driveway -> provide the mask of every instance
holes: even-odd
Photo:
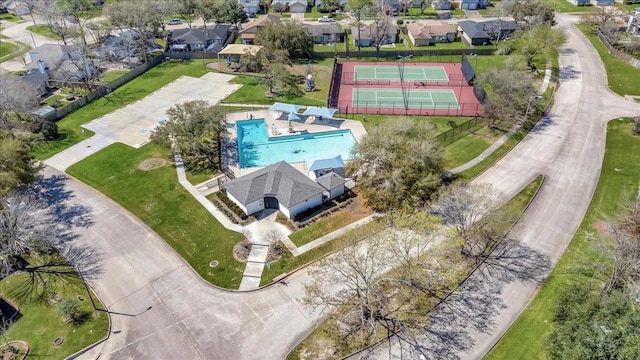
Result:
[[[546,175],[543,186],[510,237],[529,247],[530,253],[543,254],[554,265],[563,254],[578,228],[590,203],[598,181],[605,147],[606,123],[617,116],[640,116],[640,104],[626,100],[608,90],[605,70],[599,57],[588,40],[573,25],[579,18],[567,15],[556,14],[559,25],[566,33],[568,40],[559,57],[560,83],[554,102],[547,115],[531,133],[499,162],[477,178],[473,182],[490,184],[509,196],[515,195],[539,174]],[[502,287],[499,299],[506,307],[502,309],[494,309],[496,313],[478,323],[477,317],[470,316],[453,319],[449,317],[435,323],[434,328],[450,334],[469,331],[471,347],[454,355],[464,359],[481,359],[498,341],[525,308],[538,289],[538,284],[533,281],[504,281],[483,267],[469,280],[476,293],[493,291],[496,284]],[[390,354],[387,348],[376,351],[376,358],[386,359]],[[488,326],[480,331],[472,330],[479,325]],[[430,348],[438,348],[438,344],[423,344]]]

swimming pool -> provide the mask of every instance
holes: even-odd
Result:
[[[350,130],[341,130],[285,136],[269,137],[266,122],[262,118],[252,120],[236,121],[237,139],[239,158],[239,164],[241,168],[260,166],[267,166],[283,160],[290,163],[294,162],[309,161],[335,157],[340,154],[343,159],[349,159],[351,149],[356,142]]]

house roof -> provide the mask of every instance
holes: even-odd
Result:
[[[198,44],[205,44],[210,40],[226,40],[230,26],[227,24],[217,24],[213,27],[207,28],[192,28],[178,29],[174,30],[171,39],[171,43]]]
[[[302,5],[306,7],[308,4],[306,0],[290,0],[288,3],[288,4],[290,7],[296,4],[298,4]]]
[[[354,25],[351,29],[351,33],[356,40],[361,39],[373,39],[374,36],[378,35],[382,35],[386,32],[387,36],[397,34],[397,27],[391,20],[387,19],[388,20],[381,20],[378,26],[374,23],[369,25],[365,25],[360,28],[360,34],[358,34],[358,27]],[[360,37],[357,36],[360,35]]]
[[[334,158],[314,160],[309,165],[308,161],[308,171],[312,171],[324,169],[329,169],[344,168],[345,166],[344,162],[340,154]]]
[[[254,45],[233,44],[229,44],[217,54],[219,55],[245,55],[248,51],[251,55],[255,55],[263,48],[262,46]]]
[[[49,78],[48,74],[44,74],[37,70],[31,70],[30,72],[20,78],[25,82],[31,87],[36,90],[42,87],[48,79]]]
[[[429,39],[434,36],[445,36],[448,34],[456,32],[456,26],[443,21],[431,21],[433,22],[419,23],[417,22],[408,24],[407,27],[408,32],[410,32],[414,39]]]
[[[258,19],[243,25],[243,29],[240,31],[240,35],[244,33],[249,32],[255,33],[259,27],[261,27],[268,23],[281,23],[280,17],[276,15],[270,14],[266,14],[268,15],[263,16]]]
[[[476,22],[472,20],[467,20],[458,22],[459,27],[471,38],[490,38],[488,33],[495,29],[499,26],[502,31],[513,31],[518,29],[516,21],[506,20],[499,20],[490,20],[482,22]]]
[[[42,60],[48,66],[55,66],[63,60],[67,54],[68,54],[78,50],[75,47],[66,45],[52,44],[44,44],[33,49],[29,51],[29,55],[32,61],[33,62],[26,67],[31,68],[38,69],[37,60]]]
[[[281,161],[277,163],[269,166],[231,181],[224,184],[224,188],[238,200],[245,205],[255,202],[267,196],[273,196],[277,198],[280,204],[288,208],[303,202],[323,192],[323,188],[286,162]]]
[[[343,186],[346,181],[344,178],[332,171],[316,179],[317,183],[327,190],[331,190],[339,186]]]
[[[302,25],[307,29],[307,33],[311,36],[321,36],[324,34],[336,34],[342,32],[341,27],[334,23],[323,23],[311,24],[307,23]]]

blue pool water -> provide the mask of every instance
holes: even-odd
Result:
[[[331,158],[341,155],[343,159],[349,159],[351,149],[356,142],[350,130],[340,130],[297,135],[269,137],[267,127],[264,119],[237,121],[236,124],[239,159],[239,164],[241,168],[260,166],[267,166],[280,161],[293,162],[310,161],[320,159]]]

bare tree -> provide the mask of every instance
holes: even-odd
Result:
[[[9,114],[13,113],[17,119],[19,124],[24,114],[35,108],[40,103],[40,98],[33,88],[18,76],[14,75],[2,75],[0,78],[0,114],[3,120],[0,122],[0,126],[7,128],[12,127],[10,122],[8,122]]]
[[[383,45],[389,44],[390,29],[394,26],[390,17],[384,14],[384,12],[380,10],[373,11],[372,38],[378,56],[380,50]]]
[[[626,16],[624,12],[617,7],[613,6],[607,6],[603,7],[593,7],[587,12],[581,15],[581,23],[587,25],[594,33],[597,28],[603,28],[607,27],[610,23],[624,23]]]
[[[69,22],[64,14],[57,7],[55,2],[42,1],[39,4],[38,12],[42,15],[45,23],[53,34],[59,36],[63,44],[67,45],[70,38],[72,38],[77,31],[75,27]]]
[[[87,45],[85,30],[85,26],[87,22],[91,17],[94,6],[91,0],[57,0],[56,5],[60,14],[67,16],[77,25],[78,36],[85,47]]]
[[[361,35],[362,27],[364,26],[363,19],[365,15],[374,5],[373,0],[348,0],[346,5],[350,12],[353,18],[352,26],[356,27],[358,32],[358,53],[361,49]]]
[[[489,185],[470,185],[462,183],[455,183],[440,191],[438,200],[432,205],[432,211],[441,217],[446,224],[452,227],[455,237],[461,239],[460,253],[465,256],[474,258],[478,261],[490,252],[492,247],[504,232],[499,231],[503,228],[497,225],[501,223],[508,223],[511,218],[506,212],[500,210],[504,200],[498,191]]]
[[[0,196],[0,275],[5,276],[11,272],[20,257],[35,252],[50,250],[59,240],[59,229],[47,205],[32,196],[17,193],[8,197]]]

